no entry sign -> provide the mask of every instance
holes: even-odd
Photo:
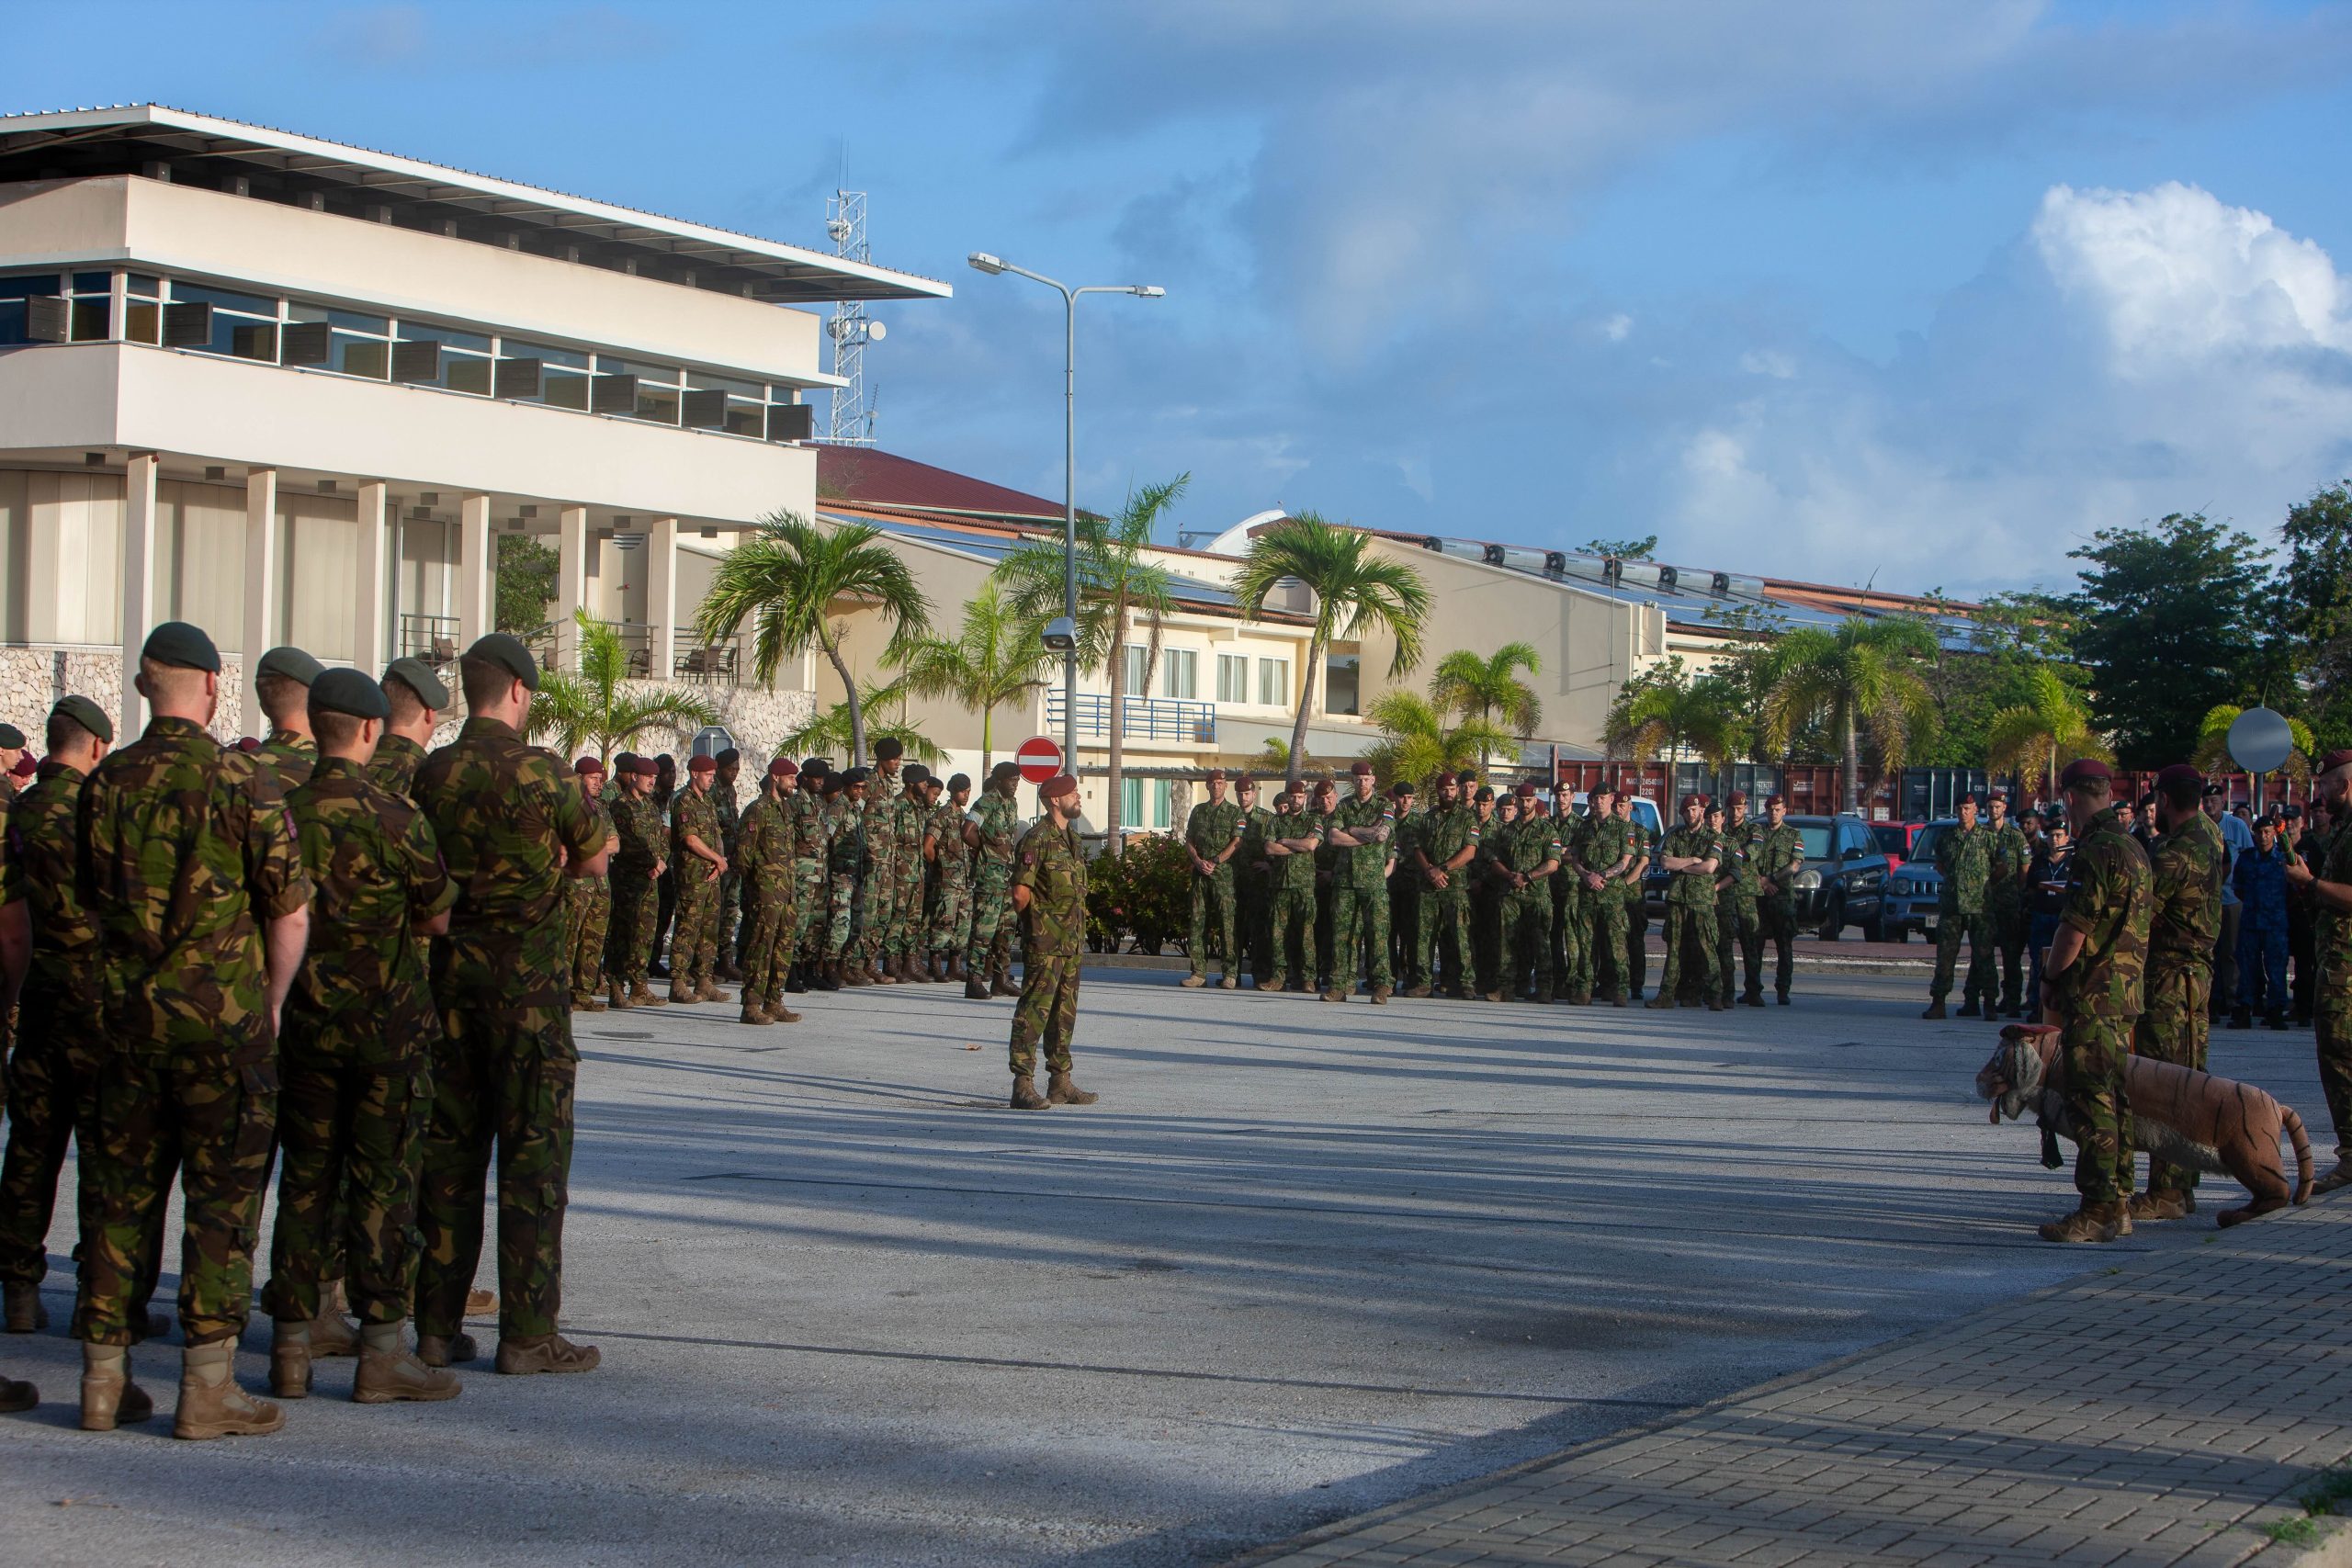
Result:
[[[1035,737],[1024,741],[1017,750],[1016,758],[1023,779],[1032,784],[1041,784],[1062,772],[1063,754],[1057,743],[1046,737]]]

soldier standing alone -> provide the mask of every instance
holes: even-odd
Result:
[[[1079,788],[1075,776],[1063,773],[1040,787],[1042,815],[1020,841],[1012,884],[1012,901],[1021,917],[1024,947],[1024,985],[1011,1030],[1010,1060],[1013,1084],[1009,1104],[1012,1109],[1034,1110],[1052,1105],[1092,1104],[1100,1098],[1074,1084],[1071,1045],[1078,1003],[1082,945],[1086,924],[1087,870],[1076,825]],[[1037,1047],[1043,1042],[1049,1077],[1047,1091],[1040,1097],[1033,1082]]]

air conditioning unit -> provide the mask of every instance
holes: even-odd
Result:
[[[36,296],[26,299],[27,321],[25,329],[28,340],[34,343],[61,344],[70,341],[72,310],[70,301],[62,296]]]
[[[427,342],[398,342],[392,345],[390,377],[392,382],[415,384],[437,382],[441,378],[441,344]]]
[[[1431,536],[1424,537],[1421,541],[1422,548],[1433,552],[1443,552],[1446,542],[1440,536]]]
[[[162,310],[161,343],[164,347],[192,347],[209,344],[212,337],[211,305],[201,302],[166,304]]]
[[[280,363],[287,366],[318,366],[329,364],[332,356],[332,329],[327,321],[289,323],[283,328],[280,338]]]
[[[500,399],[519,400],[537,400],[542,393],[542,361],[534,356],[498,360],[494,373],[494,395]]]
[[[1565,552],[1555,550],[1544,551],[1544,570],[1548,574],[1555,577],[1565,575],[1567,569],[1567,559]]]
[[[1601,575],[1604,582],[1613,586],[1622,582],[1624,573],[1624,563],[1618,558],[1611,557],[1604,558]]]
[[[813,438],[814,404],[769,404],[766,436],[773,442],[805,441]]]
[[[683,394],[681,403],[683,425],[690,428],[706,429],[721,428],[725,423],[728,396],[722,389],[690,389]]]
[[[1727,572],[1718,571],[1712,574],[1711,592],[1714,597],[1728,597],[1731,592],[1731,575]]]
[[[1671,566],[1659,566],[1657,571],[1657,581],[1659,587],[1666,589],[1672,589],[1676,587],[1679,580],[1677,570]]]
[[[593,378],[591,388],[591,412],[604,412],[633,413],[636,409],[638,378],[633,375],[610,375]]]
[[[1482,558],[1487,565],[1500,567],[1506,565],[1506,555],[1504,547],[1500,544],[1489,544],[1483,546]]]

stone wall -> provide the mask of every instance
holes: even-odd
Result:
[[[718,710],[718,723],[729,730],[745,756],[747,769],[763,768],[780,748],[784,737],[808,727],[815,716],[815,694],[805,692],[778,692],[759,688],[629,681],[620,688],[625,695],[657,694],[664,691],[685,690],[704,698]],[[684,758],[692,747],[693,728],[649,730],[628,749],[650,754],[667,752]],[[454,725],[445,729],[453,735]]]

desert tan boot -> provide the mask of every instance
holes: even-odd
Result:
[[[601,1353],[595,1347],[572,1344],[558,1333],[540,1336],[502,1338],[496,1359],[496,1369],[501,1374],[569,1373],[593,1371],[600,1364]]]
[[[173,1435],[180,1439],[199,1440],[230,1436],[267,1435],[282,1429],[286,1417],[280,1405],[247,1394],[232,1378],[235,1342],[226,1340],[207,1345],[187,1347],[183,1353],[183,1369]]]

